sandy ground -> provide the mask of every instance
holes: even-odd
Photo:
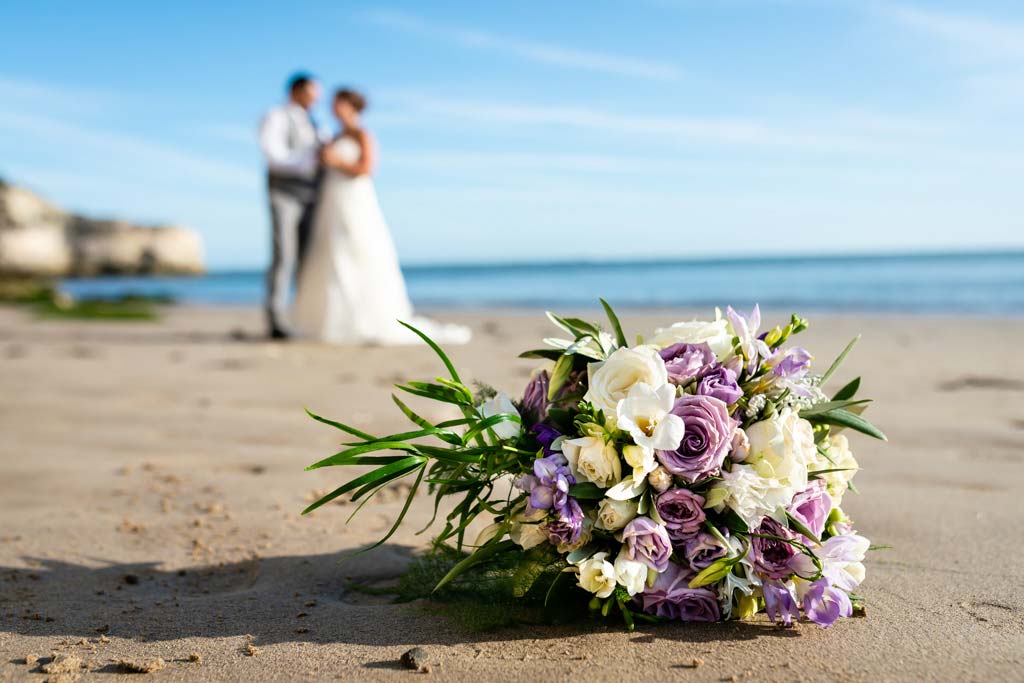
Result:
[[[439,368],[427,349],[354,349],[233,339],[230,330],[259,330],[256,311],[181,308],[154,325],[35,321],[20,311],[0,309],[0,680],[44,680],[38,666],[23,664],[25,655],[58,652],[80,657],[87,680],[117,677],[116,659],[164,659],[167,667],[149,676],[159,680],[404,679],[415,675],[398,667],[400,653],[419,644],[430,654],[433,676],[445,680],[621,680],[641,675],[684,680],[1022,680],[1024,673],[1024,359],[1016,349],[1024,338],[1024,321],[821,317],[801,339],[827,364],[857,330],[865,337],[840,375],[863,374],[866,393],[878,400],[872,418],[891,436],[889,445],[858,437],[853,444],[863,469],[845,506],[866,536],[895,548],[868,557],[867,618],[847,620],[826,631],[809,624],[783,631],[763,622],[645,627],[634,633],[597,623],[473,633],[438,618],[424,604],[398,604],[345,590],[349,578],[382,583],[394,578],[427,538],[413,533],[428,512],[428,500],[417,498],[408,527],[381,550],[339,567],[338,556],[381,535],[399,506],[400,488],[364,509],[354,525],[344,524],[350,506],[331,505],[304,519],[297,514],[314,494],[340,483],[337,471],[302,472],[305,465],[334,451],[338,433],[303,416],[301,405],[381,431],[403,426],[389,399],[389,385],[399,380],[431,378]],[[452,354],[467,375],[517,392],[532,366],[514,355],[550,332],[542,314],[454,315],[475,327],[476,339]],[[627,329],[642,331],[676,316],[624,315]]]

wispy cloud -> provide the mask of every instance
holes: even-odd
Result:
[[[867,125],[855,124],[856,118],[850,118],[838,129],[814,130],[798,121],[776,124],[743,118],[731,117],[700,118],[675,115],[630,115],[575,106],[537,106],[426,96],[419,94],[407,93],[397,98],[405,107],[446,120],[458,120],[490,125],[497,124],[543,126],[598,131],[655,142],[676,142],[827,151],[869,151],[887,148],[886,135],[881,133],[884,119],[876,118]],[[891,124],[902,134],[913,125],[909,120]]]
[[[628,76],[652,80],[669,81],[678,80],[682,74],[678,67],[666,62],[564,47],[508,37],[458,25],[428,21],[407,13],[390,10],[374,10],[363,15],[367,20],[379,25],[404,32],[450,43],[466,48],[509,55],[540,64],[620,76]]]
[[[951,44],[963,51],[964,55],[971,59],[985,58],[992,60],[1004,60],[1017,61],[1024,60],[1024,25],[972,15],[949,12],[909,5],[879,3],[873,6],[880,13],[910,28]]]

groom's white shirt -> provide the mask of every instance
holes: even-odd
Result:
[[[310,119],[308,112],[296,103],[290,101],[270,110],[265,116],[261,124],[259,133],[260,145],[269,171],[274,174],[311,180],[315,178],[318,168],[318,152],[320,144],[329,140],[327,131],[316,129]]]

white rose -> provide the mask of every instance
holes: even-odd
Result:
[[[509,532],[509,536],[514,542],[525,550],[532,548],[548,540],[546,534],[539,524],[513,522]]]
[[[616,585],[616,573],[613,564],[606,560],[608,552],[600,552],[579,564],[579,577],[578,582],[579,586],[601,598],[605,598],[611,595]]]
[[[510,414],[521,417],[518,411],[507,394],[502,392],[487,400],[480,406],[479,413],[485,418],[500,414]],[[505,421],[494,425],[491,429],[500,440],[508,440],[518,437],[522,430],[522,422],[512,421]]]
[[[638,503],[634,501],[620,501],[603,498],[598,506],[596,527],[609,531],[617,531],[622,529],[637,515]]]
[[[667,383],[657,387],[653,387],[644,382],[637,382],[629,391],[626,398],[620,400],[616,408],[618,428],[629,433],[637,445],[645,449],[651,449],[673,451],[678,448],[684,436],[685,426],[681,417],[671,413],[676,397],[676,387]]]
[[[746,429],[749,452],[745,460],[764,479],[775,479],[799,491],[806,489],[808,467],[818,456],[811,425],[794,411],[788,410],[769,419],[755,423]]]
[[[602,488],[607,488],[622,480],[622,468],[620,456],[612,443],[606,443],[602,437],[592,437],[588,436],[565,441],[562,446],[572,474],[580,482],[591,482]]]
[[[647,566],[642,563],[629,559],[625,550],[621,550],[614,563],[614,570],[617,583],[625,587],[630,596],[636,595],[645,589],[648,572]]]
[[[667,328],[657,329],[648,343],[660,349],[679,342],[694,343],[706,342],[719,359],[723,359],[731,353],[732,347],[732,336],[729,332],[727,320],[720,317],[720,313],[716,311],[716,321],[700,321],[678,322]]]
[[[625,347],[617,349],[604,362],[588,364],[588,390],[584,398],[598,408],[603,410],[609,415],[614,414],[619,402],[625,398],[632,387],[639,382],[643,382],[653,387],[660,387],[668,382],[667,372],[664,361],[652,346],[639,346],[631,348]]]

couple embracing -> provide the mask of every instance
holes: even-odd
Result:
[[[469,341],[470,330],[457,325],[444,325],[414,316],[388,226],[380,209],[372,178],[376,154],[373,138],[362,125],[361,114],[367,105],[364,96],[348,87],[334,92],[332,109],[340,128],[335,135],[318,125],[311,112],[320,95],[320,84],[308,74],[298,74],[289,80],[287,101],[267,113],[260,128],[260,142],[268,172],[268,190],[273,232],[273,256],[267,279],[266,310],[271,337],[278,339],[294,337],[344,344],[412,344],[419,339],[397,321],[409,322],[437,340],[455,344]],[[293,277],[296,281],[294,300],[288,305]]]

